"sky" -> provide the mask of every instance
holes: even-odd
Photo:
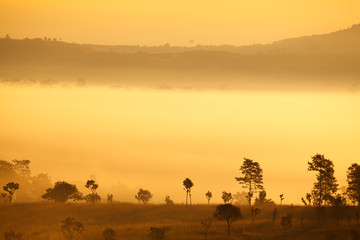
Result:
[[[360,2],[356,0],[271,0],[226,0],[220,1],[206,0],[184,0],[180,1],[156,0],[150,1],[144,0],[6,0],[0,0],[0,36],[7,34],[14,38],[37,37],[48,37],[60,39],[69,42],[103,44],[162,45],[166,43],[173,45],[191,46],[199,44],[214,45],[224,44],[245,45],[260,43],[268,43],[286,38],[325,33],[347,28],[354,24],[360,23]]]

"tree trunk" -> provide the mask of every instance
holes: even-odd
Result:
[[[231,226],[229,221],[227,221],[228,226],[227,230],[227,234],[229,240],[230,238],[230,228]]]
[[[188,191],[186,191],[186,207],[188,204]]]

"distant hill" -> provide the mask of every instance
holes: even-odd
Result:
[[[150,87],[162,86],[196,88],[217,88],[225,85],[231,89],[278,89],[282,88],[305,89],[322,88],[352,88],[357,85],[360,79],[360,25],[355,25],[348,29],[326,34],[282,40],[269,45],[235,46],[226,45],[218,46],[174,47],[168,45],[153,47],[87,45],[37,39],[0,39],[0,81],[10,82],[14,79],[54,79],[60,81],[74,81],[79,78],[85,78],[89,83],[121,86]]]
[[[286,53],[309,54],[337,53],[344,54],[352,54],[356,51],[358,55],[360,51],[360,24],[357,24],[348,29],[338,31],[327,34],[301,37],[277,41],[271,44],[265,45],[258,44],[247,46],[241,46],[225,45],[215,46],[199,45],[191,47],[187,47],[171,46],[167,44],[160,46],[149,46],[127,45],[102,45],[84,44],[83,46],[99,51],[106,52],[131,53],[136,53],[140,52],[149,53],[177,53],[193,51],[220,51],[244,54],[281,54]]]

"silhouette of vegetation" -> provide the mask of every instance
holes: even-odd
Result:
[[[165,239],[165,233],[166,229],[162,228],[150,227],[150,239],[153,240],[161,240]]]
[[[46,189],[46,194],[42,195],[42,199],[53,200],[56,202],[60,202],[64,203],[68,200],[71,199],[75,201],[81,200],[83,199],[82,195],[78,190],[76,186],[68,183],[64,181],[60,182],[56,182],[54,188],[50,188]]]
[[[231,203],[232,203],[233,199],[233,197],[231,193],[226,193],[228,192],[224,191],[222,193],[222,198],[224,202],[224,204]]]
[[[111,194],[107,194],[107,201],[108,203],[112,203],[113,201],[113,195]]]
[[[252,226],[254,223],[257,215],[260,214],[261,210],[257,208],[253,209],[255,208],[253,206],[251,209],[251,214]]]
[[[335,194],[335,196],[330,196],[329,198],[329,202],[332,207],[333,212],[338,224],[339,224],[344,217],[344,216],[346,212],[346,201],[347,201],[345,197],[339,194]]]
[[[248,205],[248,193],[244,191],[240,192],[238,192],[233,195],[234,200],[234,204],[239,205]]]
[[[214,215],[214,217],[220,220],[225,220],[227,224],[227,236],[229,240],[230,238],[230,233],[231,225],[236,221],[243,218],[241,213],[240,208],[237,207],[231,204],[223,204],[217,206]]]
[[[280,199],[280,204],[281,206],[283,199],[284,201],[284,194],[281,194],[279,195]]]
[[[147,204],[153,196],[150,192],[150,191],[142,189],[141,190],[140,188],[138,192],[136,196],[135,194],[135,198],[140,202],[138,203],[143,202],[145,204]]]
[[[208,201],[208,206],[212,197],[212,193],[208,190],[205,194],[206,197]]]
[[[258,198],[255,199],[254,205],[262,206],[265,205],[275,205],[274,201],[271,199],[267,199],[266,196],[267,194],[265,190],[263,190],[259,192]]]
[[[248,189],[248,196],[247,196],[249,207],[251,207],[251,200],[253,196],[253,194],[259,190],[263,190],[263,179],[262,172],[263,172],[258,162],[254,162],[254,161],[250,159],[244,158],[244,160],[243,164],[240,168],[240,170],[243,175],[243,177],[238,177],[234,178],[239,182],[239,184],[245,185],[242,187]]]
[[[292,226],[292,215],[288,213],[287,214],[287,215],[281,218],[283,219],[281,220],[280,224],[283,228],[285,233],[289,231],[289,230]]]
[[[12,203],[13,198],[15,191],[19,189],[19,185],[18,183],[10,182],[11,183],[7,183],[4,187],[3,185],[3,189],[6,193],[6,195],[9,199],[10,203]]]
[[[359,165],[356,163],[354,163],[348,168],[347,173],[347,178],[348,186],[346,191],[349,198],[351,200],[359,206],[360,206],[360,165]]]
[[[45,190],[47,188],[51,187],[50,179],[48,175],[41,173],[35,176],[32,176],[29,166],[31,161],[27,160],[17,160],[15,159],[10,162],[2,160],[0,160],[0,186],[3,186],[10,182],[14,182],[18,183],[22,190],[16,193],[16,197],[17,201],[21,202],[32,201],[36,201],[41,200],[41,196]],[[9,196],[4,193],[0,195],[5,199],[3,200],[9,201]]]
[[[173,200],[170,199],[170,196],[167,195],[165,198],[165,203],[168,204],[174,204]]]
[[[272,213],[272,221],[275,225],[277,214],[277,208],[275,207]]]
[[[87,188],[92,192],[84,197],[84,198],[87,202],[94,203],[99,202],[101,199],[101,197],[97,194],[98,184],[95,183],[95,180],[88,180],[85,186]]]
[[[312,161],[308,163],[308,171],[314,171],[318,172],[316,176],[317,181],[314,184],[312,192],[312,197],[314,206],[322,207],[324,201],[329,202],[325,200],[328,199],[337,191],[338,185],[335,177],[334,176],[334,166],[332,161],[324,157],[324,155],[317,154],[312,157]]]
[[[305,206],[306,208],[307,204],[307,203],[303,197],[301,199],[303,203]]]
[[[308,200],[308,205],[311,206],[311,203],[312,197],[310,193],[307,193],[306,196],[307,202]]]
[[[11,230],[4,233],[4,240],[22,240],[23,238],[23,234],[21,233],[16,233],[15,231]]]
[[[192,204],[191,197],[191,189],[194,185],[192,181],[188,178],[186,178],[183,182],[184,189],[186,192],[186,205],[188,205],[188,198],[190,198],[190,205]]]
[[[116,234],[114,229],[110,228],[105,228],[103,231],[103,236],[105,240],[115,240],[115,238]]]
[[[68,240],[72,240],[84,231],[84,227],[82,223],[75,221],[75,219],[71,217],[69,217],[62,221],[63,225],[61,225],[61,231],[66,239]]]
[[[208,232],[212,224],[212,219],[210,218],[205,218],[207,219],[202,219],[201,222],[200,222],[204,229],[204,234],[203,232],[204,238],[206,240],[207,240]]]

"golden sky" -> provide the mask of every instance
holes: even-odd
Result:
[[[168,43],[175,45],[208,44],[231,44],[238,45],[258,43],[267,43],[285,38],[324,33],[346,28],[353,24],[360,23],[360,1],[356,0],[226,0],[219,1],[207,0],[184,0],[180,1],[158,0],[151,1],[147,0],[0,0],[0,35],[10,34],[13,38],[38,37],[45,37],[60,38],[65,41],[82,43],[158,45]]]

